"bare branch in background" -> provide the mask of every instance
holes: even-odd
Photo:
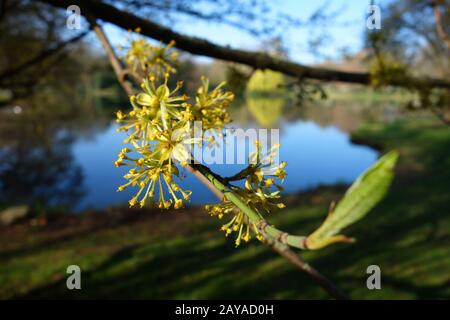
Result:
[[[142,0],[121,0],[119,1],[106,1],[106,3],[122,8],[126,8],[132,12],[139,12],[140,16],[145,17],[152,16],[155,21],[155,17],[166,22],[170,25],[176,24],[180,18],[193,18],[198,21],[198,20],[221,23],[236,27],[253,35],[258,36],[266,36],[283,31],[287,25],[300,24],[302,23],[296,19],[283,15],[272,15],[272,10],[265,1],[259,0],[254,0],[247,3],[239,1],[229,0],[201,0],[197,1],[173,0],[169,1],[163,0],[150,1]],[[199,11],[197,8],[203,8]]]
[[[88,13],[87,18],[93,30],[97,36],[103,47],[106,53],[112,67],[120,84],[128,96],[133,94],[133,89],[130,83],[126,82],[125,77],[125,72],[120,61],[117,57],[108,39],[103,30],[97,23],[95,19]]]
[[[280,72],[298,78],[308,78],[327,81],[338,81],[351,83],[370,84],[370,73],[365,73],[347,72],[306,66],[292,62],[275,58],[260,52],[252,52],[234,49],[217,45],[205,40],[180,34],[170,29],[149,20],[147,20],[103,2],[90,2],[87,9],[84,2],[79,0],[40,0],[40,1],[57,7],[65,8],[69,5],[74,4],[79,5],[82,9],[89,10],[97,18],[114,24],[124,29],[130,29],[141,28],[142,34],[163,42],[168,44],[171,40],[175,40],[178,48],[195,54],[207,56],[218,59],[240,63],[259,69],[269,69]],[[450,88],[450,82],[445,80],[435,79],[406,78],[393,80],[388,84],[398,86],[425,85],[435,87]]]
[[[5,71],[0,74],[0,82],[5,79],[16,75],[37,64],[41,63],[45,60],[51,57],[59,52],[68,45],[76,42],[80,40],[89,33],[89,29],[71,38],[66,41],[59,43],[55,46],[47,50],[42,51],[35,56],[29,60],[18,66]]]

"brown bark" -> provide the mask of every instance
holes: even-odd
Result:
[[[97,23],[95,18],[89,14],[86,14],[87,19],[102,45],[106,53],[112,67],[120,84],[128,96],[133,95],[133,89],[129,82],[125,82],[125,74],[124,69],[120,61],[117,57],[110,43],[103,30]]]
[[[284,245],[281,249],[279,245],[272,245],[272,248],[296,267],[306,273],[314,282],[325,290],[329,295],[338,300],[348,300],[351,298],[332,283],[332,282],[317,270],[307,263],[300,258],[299,255]]]
[[[124,29],[129,29],[133,30],[138,27],[141,28],[141,34],[166,43],[175,40],[176,45],[179,49],[187,51],[194,54],[208,56],[214,58],[243,64],[260,69],[269,69],[281,72],[287,75],[299,78],[307,78],[328,81],[337,81],[351,83],[366,84],[370,84],[370,73],[363,73],[347,72],[321,68],[310,67],[272,57],[264,53],[239,50],[221,46],[199,38],[186,36],[146,19],[140,17],[100,1],[86,2],[82,0],[39,0],[42,2],[61,8],[66,8],[70,5],[74,4],[80,6],[82,15],[87,11],[92,13],[95,17],[102,20],[113,24]],[[409,78],[407,79],[394,79],[388,84],[396,86],[426,86],[446,88],[450,88],[450,82],[444,80],[427,78],[425,79]]]
[[[450,50],[450,35],[447,34],[444,28],[441,15],[441,11],[440,10],[438,1],[434,1],[432,4],[433,9],[436,23],[436,31],[443,44],[445,45],[448,50]]]
[[[38,64],[54,55],[60,51],[65,47],[70,44],[77,42],[90,32],[88,31],[84,31],[78,35],[56,45],[52,48],[45,50],[41,52],[34,57],[20,65],[16,67],[7,70],[0,74],[0,81],[6,79],[24,71],[25,70],[33,66]]]

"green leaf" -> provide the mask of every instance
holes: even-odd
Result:
[[[332,209],[326,219],[320,227],[307,237],[306,244],[309,249],[319,249],[336,242],[350,242],[354,240],[343,235],[338,234],[343,229],[361,219],[384,197],[393,179],[393,170],[398,157],[398,151],[392,151],[379,159],[376,163],[360,176],[355,181],[347,191],[343,199],[337,205],[333,211]]]

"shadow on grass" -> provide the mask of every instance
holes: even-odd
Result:
[[[363,134],[376,142],[383,141],[387,149],[399,148],[402,155],[396,180],[387,198],[369,214],[365,220],[346,230],[346,234],[357,237],[358,242],[352,245],[338,245],[315,252],[300,253],[312,264],[355,298],[404,298],[409,299],[450,298],[450,233],[450,130],[446,128],[414,128],[397,124],[378,130],[367,131]],[[137,244],[132,242],[135,231],[131,228],[128,242],[124,241],[122,248],[96,267],[82,272],[82,291],[67,291],[64,279],[39,288],[35,288],[16,298],[28,299],[33,298],[201,298],[205,299],[222,298],[255,299],[280,298],[329,298],[326,294],[309,279],[267,248],[255,243],[235,249],[232,242],[211,228],[211,223],[196,222],[195,232],[187,236],[170,237],[163,235],[155,239],[142,240]],[[273,222],[283,229],[302,234],[312,231],[320,222],[333,195],[323,197],[317,205],[302,204],[276,216]],[[382,290],[368,290],[366,286],[366,268],[373,264],[379,265],[382,273]]]

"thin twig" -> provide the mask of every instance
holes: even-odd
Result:
[[[446,33],[446,32],[444,28],[442,20],[441,13],[439,6],[441,3],[441,1],[432,1],[432,6],[435,18],[436,27],[436,31],[439,37],[448,50],[450,50],[450,35]],[[444,9],[446,5],[444,2]]]
[[[262,218],[258,216],[251,210],[232,192],[227,191],[230,187],[218,175],[213,173],[210,169],[202,165],[196,164],[195,168],[209,180],[216,188],[220,190],[222,194],[222,198],[224,197],[231,201],[248,216],[252,223],[255,223],[259,231],[264,237],[265,243],[269,245],[277,252],[299,269],[304,272],[315,282],[333,297],[342,300],[349,299],[349,297],[339,289],[326,277],[311,266],[303,261],[300,256],[291,250],[288,245],[303,249],[307,249],[305,243],[305,237],[299,236],[293,236],[279,230],[271,226]]]
[[[106,35],[100,25],[98,25],[95,18],[91,14],[87,13],[85,15],[97,37],[101,43],[107,55],[111,65],[116,75],[117,79],[124,90],[128,96],[133,95],[133,89],[130,83],[125,80],[125,74],[124,69],[120,61],[117,57]]]
[[[448,120],[443,112],[441,112],[435,108],[431,107],[430,109],[433,114],[445,125],[449,126],[450,124],[450,120]]]
[[[371,84],[371,73],[349,72],[308,66],[273,57],[263,52],[253,52],[242,50],[233,49],[229,47],[217,45],[206,40],[181,34],[171,29],[154,22],[148,19],[140,17],[124,9],[120,9],[110,4],[103,1],[67,0],[38,0],[53,6],[66,9],[68,5],[75,4],[81,6],[81,11],[83,15],[88,9],[99,19],[114,24],[119,27],[126,30],[133,30],[139,26],[141,29],[141,34],[165,43],[175,40],[177,48],[194,54],[208,56],[213,58],[247,65],[259,69],[269,69],[281,72],[287,75],[299,78],[308,78],[327,81],[338,81],[350,83],[365,84]],[[390,81],[389,85],[408,87],[412,84],[416,84],[420,85],[424,83],[433,87],[450,88],[450,81],[441,79],[405,77],[400,79],[395,78]]]
[[[203,184],[221,201],[224,197],[223,193],[213,186],[209,180],[197,170],[192,167],[193,166],[187,165],[186,167],[188,171],[192,174]]]
[[[327,278],[317,270],[307,263],[302,260],[299,255],[294,252],[286,246],[272,245],[273,249],[299,269],[306,273],[315,283],[321,287],[334,298],[340,300],[347,300],[351,298],[337,287]]]
[[[29,60],[16,67],[7,70],[0,74],[0,80],[13,76],[47,59],[53,55],[57,53],[65,47],[70,44],[80,40],[89,33],[89,29],[67,40],[62,42],[47,50],[41,52]]]

